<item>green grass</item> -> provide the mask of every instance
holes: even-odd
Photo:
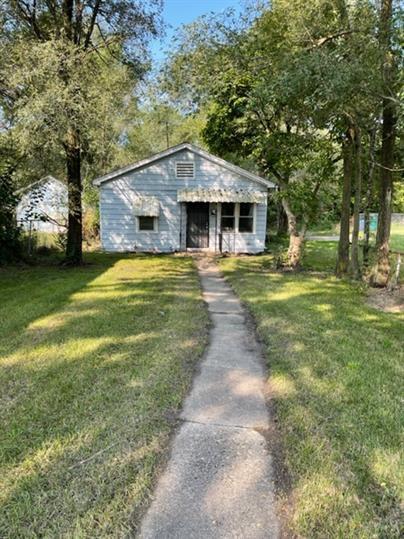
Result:
[[[269,389],[274,400],[279,429],[285,453],[285,462],[291,476],[294,511],[291,527],[295,533],[307,538],[399,538],[400,501],[403,502],[404,471],[401,434],[403,425],[402,409],[404,349],[404,315],[382,313],[365,306],[363,289],[358,285],[311,273],[285,274],[269,271],[270,256],[243,258],[225,258],[220,265],[236,291],[252,311],[266,347],[269,370]]]
[[[394,224],[393,224],[391,228],[391,232],[390,247],[393,250],[399,251],[404,253],[404,225]]]
[[[390,245],[391,250],[399,251],[404,252],[404,225],[400,224],[394,224],[394,222],[391,226],[391,230]],[[310,235],[321,236],[339,236],[339,224],[336,224],[328,227],[319,227],[318,229],[314,228],[310,231]],[[374,244],[375,240],[375,236],[374,232],[371,236],[371,244]]]
[[[313,226],[310,231],[310,234],[318,236],[332,236],[339,235],[340,229],[340,225],[339,223],[335,223],[333,224],[325,225]]]
[[[310,240],[306,242],[303,264],[305,268],[315,270],[331,272],[335,270],[338,242],[332,241]],[[404,253],[404,225],[393,224],[391,230],[390,248],[394,251],[399,251]],[[402,261],[400,276],[402,282],[404,278],[404,262]],[[396,261],[396,255],[392,255],[392,269],[394,272]],[[326,230],[323,235],[329,235],[332,233],[329,229],[328,234]]]
[[[0,505],[0,536],[4,538],[31,537],[123,537],[134,533],[142,505],[149,494],[159,466],[162,462],[175,415],[189,386],[195,360],[202,352],[206,338],[207,315],[201,299],[199,285],[193,263],[189,258],[162,256],[112,256],[88,255],[91,265],[76,269],[62,269],[58,266],[0,269]]]

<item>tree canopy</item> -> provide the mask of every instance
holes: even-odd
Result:
[[[4,116],[19,152],[25,156],[39,151],[48,153],[64,163],[69,191],[69,220],[66,256],[69,263],[82,263],[82,167],[84,162],[93,163],[98,162],[101,167],[110,161],[110,153],[116,139],[116,119],[124,108],[135,83],[147,69],[148,61],[146,46],[150,38],[158,33],[161,2],[157,0],[142,2],[135,0],[91,1],[79,0],[7,1],[1,2],[0,63],[0,84]]]
[[[173,100],[192,110],[202,107],[207,110],[207,119],[202,134],[210,149],[222,156],[247,161],[251,167],[272,177],[279,187],[279,197],[287,215],[290,236],[289,261],[292,266],[299,266],[306,228],[315,221],[342,188],[342,173],[344,169],[345,195],[341,213],[346,226],[342,226],[338,271],[343,274],[349,271],[356,277],[360,275],[358,247],[359,211],[363,209],[362,192],[362,176],[367,164],[364,160],[374,129],[379,132],[385,124],[382,118],[383,95],[388,91],[394,104],[398,99],[398,68],[391,78],[391,85],[387,89],[385,73],[386,45],[382,42],[385,1],[380,6],[372,1],[349,2],[317,0],[312,2],[277,0],[255,13],[248,13],[243,20],[235,20],[231,11],[224,15],[203,18],[185,28],[178,40],[177,48],[166,68],[166,89]],[[390,34],[388,48],[392,64],[398,67],[399,6],[390,9]],[[349,262],[349,222],[352,200],[354,208],[351,258]],[[392,156],[388,165],[381,163],[377,173],[393,166]],[[376,151],[372,158],[383,159]],[[377,141],[383,146],[381,134]]]
[[[402,34],[402,4],[396,0],[362,0],[353,3],[345,0],[274,0],[251,5],[241,16],[232,11],[205,16],[181,28],[176,34],[170,53],[160,73],[150,73],[148,42],[161,31],[161,1],[116,0],[2,1],[0,5],[0,89],[1,121],[0,144],[8,148],[15,163],[14,181],[23,184],[45,172],[66,177],[69,187],[69,220],[68,259],[81,261],[81,194],[83,187],[96,199],[89,186],[94,176],[183,141],[196,142],[215,153],[274,180],[279,189],[273,200],[282,216],[286,216],[289,235],[288,263],[293,267],[300,266],[307,229],[326,215],[342,219],[336,273],[360,278],[359,214],[363,211],[368,221],[370,209],[380,214],[377,238],[378,257],[373,270],[373,283],[385,285],[389,274],[389,235],[392,204],[400,208],[401,188],[393,189],[394,182],[398,184],[404,156],[400,135],[403,131],[402,112],[403,57],[400,42]]]

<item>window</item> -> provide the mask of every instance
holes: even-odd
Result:
[[[157,219],[156,217],[146,216],[139,216],[138,219],[138,230],[141,231],[153,231],[151,232],[157,231]]]
[[[235,232],[235,203],[222,203],[221,210],[221,228],[222,232]]]
[[[179,161],[175,163],[176,171],[176,178],[183,179],[190,178],[194,178],[194,162],[190,161]]]
[[[254,223],[255,209],[253,203],[221,203],[221,231],[225,233],[230,233],[234,232],[239,233],[254,233]]]
[[[240,203],[239,212],[239,224],[238,229],[240,233],[252,233],[254,226],[254,207],[252,203]]]

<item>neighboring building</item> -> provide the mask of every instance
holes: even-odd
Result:
[[[112,172],[95,180],[94,184],[100,188],[100,223],[102,248],[107,251],[138,251],[161,252],[183,251],[189,249],[199,249],[217,252],[256,253],[264,250],[266,231],[268,190],[276,188],[273,183],[210,154],[188,143],[183,143],[139,162]]]
[[[68,210],[67,202],[68,196],[67,186],[62,182],[51,176],[47,176],[19,191],[21,198],[16,210],[17,223],[26,230],[54,233],[60,233],[66,229]]]
[[[404,225],[404,213],[391,213],[391,224],[396,225]],[[378,223],[378,213],[369,213],[370,221],[370,232],[376,232]],[[360,218],[359,229],[362,233],[364,230],[364,214],[360,212]]]

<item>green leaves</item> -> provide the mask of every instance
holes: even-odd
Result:
[[[16,258],[20,252],[19,235],[19,230],[16,224],[15,217],[15,209],[18,203],[18,197],[14,192],[14,188],[11,169],[9,165],[4,165],[0,164],[0,191],[0,264],[7,262]]]

